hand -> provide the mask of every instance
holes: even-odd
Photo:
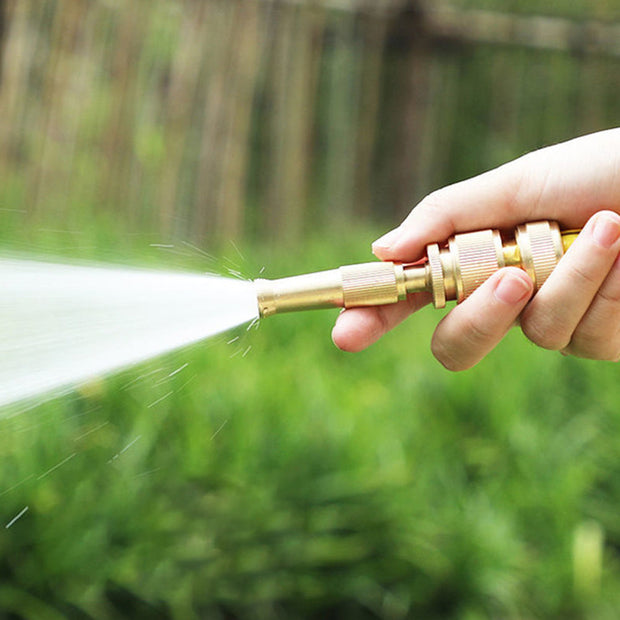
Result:
[[[620,132],[620,128],[585,136],[531,153],[477,177],[441,189],[424,198],[399,227],[373,243],[373,251],[379,259],[412,262],[422,258],[427,244],[444,240],[454,233],[487,228],[509,229],[525,222],[546,219],[559,221],[561,228],[583,228],[552,274],[532,299],[533,284],[525,272],[516,268],[503,269],[494,274],[467,299],[446,315],[436,328],[431,345],[434,355],[449,370],[464,370],[474,365],[496,346],[517,320],[528,339],[539,346],[586,358],[618,361],[620,357],[620,181]],[[427,294],[416,294],[394,306],[349,309],[340,314],[332,334],[335,344],[345,351],[361,351],[431,299]]]

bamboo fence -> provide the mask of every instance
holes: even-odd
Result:
[[[197,240],[253,237],[295,240],[312,230],[362,220],[398,221],[428,190],[481,171],[544,144],[620,123],[620,30],[612,3],[582,20],[461,8],[443,2],[254,0],[5,0],[0,25],[3,40],[0,97],[0,208],[22,214],[25,225],[83,226],[103,218],[122,230],[152,231],[162,236]]]

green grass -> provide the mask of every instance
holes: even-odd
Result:
[[[0,536],[0,608],[19,617],[332,618],[614,618],[620,610],[620,520],[620,421],[617,410],[620,394],[616,365],[576,360],[533,348],[516,331],[476,369],[455,376],[433,360],[428,348],[433,326],[441,314],[429,308],[411,319],[362,355],[341,354],[329,341],[333,311],[273,317],[229,345],[230,335],[166,356],[0,422],[2,523],[6,524],[28,505],[28,511]],[[366,258],[368,236],[359,234],[341,248],[327,240],[287,254],[264,249],[248,252],[252,265],[269,264],[269,275],[278,276]],[[596,578],[596,537],[586,533],[604,532],[602,580]]]

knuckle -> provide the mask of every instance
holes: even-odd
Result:
[[[533,343],[542,348],[550,350],[561,350],[567,348],[570,342],[570,337],[567,338],[554,324],[550,317],[547,317],[543,320],[527,317],[523,317],[521,321],[521,329],[525,336]]]
[[[620,306],[620,287],[616,288],[618,289],[612,290],[607,290],[601,289],[598,294],[603,301],[613,305]]]
[[[424,220],[433,221],[437,217],[437,213],[446,202],[444,197],[443,188],[440,188],[427,195],[415,206],[402,223],[401,227],[407,228],[414,225],[414,221],[417,222],[421,219]]]
[[[602,361],[612,362],[616,363],[620,361],[620,351],[618,347],[612,349],[608,347],[597,347],[593,346],[581,347],[571,345],[564,350],[569,354],[581,358]]]
[[[603,361],[607,361],[617,363],[620,359],[620,352],[617,348],[613,351],[609,351],[604,353],[603,357],[597,358]]]
[[[443,338],[438,337],[434,335],[431,341],[431,351],[435,358],[449,371],[456,372],[466,368],[454,355],[454,345],[448,342]]]
[[[421,217],[430,223],[434,222],[439,218],[442,220],[447,220],[451,227],[454,228],[454,223],[451,218],[449,211],[445,207],[451,203],[449,189],[451,186],[441,188],[437,189],[426,195],[418,204],[411,213],[407,220],[414,217],[419,218]]]
[[[494,335],[479,322],[469,318],[463,320],[456,332],[444,328],[441,322],[431,341],[431,351],[438,361],[447,369],[451,371],[462,371],[471,367],[481,358],[481,353],[487,350]]]
[[[616,312],[620,310],[620,259],[616,259],[614,265],[611,270],[605,283],[599,290],[597,294],[600,299],[606,304],[615,308]]]
[[[600,277],[590,272],[580,264],[574,263],[570,265],[570,267],[568,276],[573,280],[576,281],[575,286],[586,286],[590,288],[600,286]]]
[[[433,211],[439,208],[444,204],[445,204],[443,187],[439,189],[435,190],[425,196],[419,204],[417,208],[422,210]]]
[[[479,347],[484,344],[485,344],[492,338],[492,334],[489,329],[479,322],[472,319],[465,320],[463,327],[463,337],[471,347]]]
[[[574,336],[571,342],[566,348],[566,352],[577,357],[596,360],[614,362],[620,361],[620,332],[616,329],[614,334],[610,337],[609,334],[604,334],[581,331]]]
[[[602,357],[598,358],[603,361],[616,362],[620,361],[620,347],[616,347],[612,350],[608,350],[603,353]]]

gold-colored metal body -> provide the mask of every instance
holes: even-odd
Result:
[[[427,258],[425,262],[408,265],[390,262],[376,262],[345,266],[332,270],[273,280],[255,280],[260,317],[265,317],[278,313],[318,308],[341,307],[345,308],[391,304],[404,299],[410,294],[426,291],[431,292],[435,308],[443,308],[448,300],[462,301],[496,271],[505,266],[517,266],[527,271],[533,281],[536,290],[542,285],[579,232],[567,231],[562,234],[556,222],[543,221],[520,225],[511,237],[505,238],[496,229],[457,234],[450,238],[444,248],[435,243],[427,246]]]

